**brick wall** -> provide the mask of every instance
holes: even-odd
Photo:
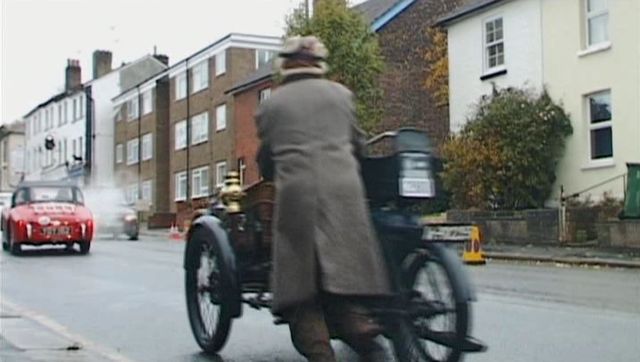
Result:
[[[426,35],[426,29],[437,20],[454,9],[461,0],[444,1],[440,0],[418,0],[378,31],[380,47],[386,63],[385,70],[381,78],[381,83],[385,96],[383,104],[383,120],[379,130],[392,130],[402,126],[413,126],[426,129],[431,138],[438,144],[445,138],[449,131],[448,108],[437,108],[430,93],[424,86],[427,74],[427,65],[425,59],[425,53],[430,45]]]

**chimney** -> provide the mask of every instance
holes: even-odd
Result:
[[[105,50],[95,50],[93,53],[93,79],[99,78],[108,73],[112,70],[112,52]]]
[[[167,55],[161,54],[153,54],[154,58],[155,58],[162,63],[167,66],[169,65],[169,58]]]
[[[82,86],[81,77],[81,69],[80,65],[79,60],[75,59],[68,59],[68,63],[65,72],[65,91],[76,90]]]

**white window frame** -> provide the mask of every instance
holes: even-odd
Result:
[[[271,88],[265,88],[261,90],[260,89],[258,100],[260,104],[271,97]]]
[[[174,126],[174,150],[180,150],[187,148],[187,127],[186,120],[181,120],[183,121],[176,122]]]
[[[209,137],[209,118],[207,111],[192,117],[191,120],[191,145],[196,145],[202,143],[207,142]]]
[[[219,76],[225,74],[226,72],[226,51],[224,50],[219,53],[215,55],[215,76]]]
[[[227,113],[226,104],[222,104],[216,107],[216,132],[222,131],[226,129],[227,123]]]
[[[145,115],[151,113],[153,110],[153,105],[152,101],[153,99],[152,92],[153,91],[149,90],[145,92],[144,92],[142,96],[142,114]]]
[[[187,94],[187,81],[186,76],[187,72],[186,71],[175,76],[175,100],[180,100],[186,98]]]
[[[140,145],[139,138],[135,138],[128,141],[127,142],[127,159],[126,164],[129,165],[133,165],[138,163],[139,161],[139,147]]]
[[[265,49],[256,49],[255,57],[256,59],[255,66],[257,70],[262,64],[265,64],[273,60],[276,54],[276,52],[271,50]],[[261,62],[260,55],[262,54],[266,54],[271,55],[264,61],[266,62]]]
[[[585,30],[585,44],[586,48],[592,48],[607,44],[610,42],[609,37],[609,0],[601,0],[605,2],[605,9],[590,11],[589,8],[589,4],[590,0],[584,0]],[[590,35],[590,21],[598,17],[605,16],[606,14],[606,29],[605,27],[606,34],[605,39],[597,43],[592,43]]]
[[[192,83],[192,93],[195,93],[207,88],[208,88],[209,84],[209,63],[208,58],[192,67],[191,71]]]
[[[227,172],[227,163],[226,161],[216,162],[216,188],[219,188],[223,186]]]
[[[138,118],[139,108],[139,104],[138,97],[135,97],[127,101],[127,115],[128,121],[132,121],[137,119]]]
[[[588,158],[590,166],[603,166],[612,164],[615,153],[614,152],[613,123],[614,116],[612,106],[612,94],[610,89],[607,89],[585,95],[586,103],[586,110],[588,129],[587,135],[588,141]],[[593,158],[593,153],[592,132],[598,130],[607,128],[611,129],[611,155],[607,157]],[[592,118],[590,100],[595,97],[600,96],[608,93],[609,99],[609,103],[611,118],[606,121],[601,121],[596,123],[592,123]]]
[[[142,136],[142,151],[141,149],[142,157],[142,161],[144,161],[151,160],[153,156],[153,137],[152,133],[147,133]]]
[[[200,168],[193,169],[192,174],[192,199],[204,197],[209,197],[209,166],[199,167]]]
[[[506,54],[504,22],[504,17],[501,15],[496,15],[491,17],[484,19],[483,24],[483,28],[482,32],[483,38],[482,42],[483,46],[483,56],[484,72],[487,73],[502,70],[506,68]],[[494,23],[494,28],[496,20],[501,20],[502,26],[502,37],[498,40],[494,39],[491,43],[487,41],[487,24]],[[497,47],[502,43],[502,64],[497,64],[494,66],[490,66],[490,60],[489,49],[492,47]],[[496,58],[498,55],[496,52]],[[495,33],[495,27],[494,30]]]
[[[153,203],[153,195],[152,191],[153,187],[152,184],[152,180],[146,180],[142,182],[141,187],[142,191],[141,196],[142,196],[142,200],[147,201],[151,206]]]
[[[136,202],[139,198],[139,188],[137,183],[135,184],[130,184],[127,188],[125,196],[127,203],[132,204],[136,203]]]
[[[174,201],[185,201],[187,198],[187,185],[188,179],[186,171],[182,171],[174,174],[174,183],[175,181],[174,190]],[[181,187],[183,184],[184,181],[184,187]]]
[[[123,163],[124,155],[124,148],[123,144],[117,144],[115,150],[115,152],[116,164],[120,164]]]

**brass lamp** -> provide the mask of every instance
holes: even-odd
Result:
[[[239,174],[235,171],[231,171],[226,175],[224,185],[220,191],[220,198],[225,205],[228,214],[233,214],[242,212],[242,208],[240,202],[245,195],[240,184]]]

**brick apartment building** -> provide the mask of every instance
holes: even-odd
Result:
[[[114,166],[116,182],[125,192],[125,197],[129,203],[136,204],[145,211],[150,227],[169,227],[174,221],[174,216],[171,212],[171,202],[169,188],[169,83],[167,73],[163,71],[136,85],[114,98],[115,146]],[[157,56],[167,65],[167,57]]]
[[[227,93],[234,97],[235,109],[234,117],[235,131],[235,149],[236,169],[239,173],[243,187],[256,183],[260,180],[260,174],[256,159],[259,144],[254,116],[257,108],[262,101],[269,98],[274,84],[272,77],[272,68],[271,64],[267,64],[246,78],[234,85]]]
[[[234,98],[224,92],[255,71],[262,65],[269,62],[281,45],[281,38],[231,33],[174,65],[167,72],[169,79],[169,151],[171,212],[176,213],[177,224],[181,226],[190,218],[192,210],[207,206],[210,197],[223,183],[228,170],[236,169],[234,117],[235,107]]]

